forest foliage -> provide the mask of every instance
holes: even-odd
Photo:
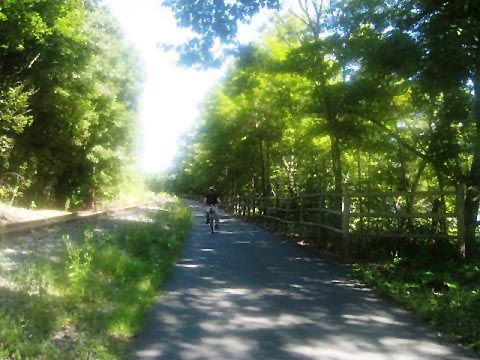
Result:
[[[96,1],[66,0],[1,0],[0,5],[0,195],[2,201],[23,205],[52,206],[71,208],[91,205],[95,200],[112,197],[124,177],[126,166],[132,163],[132,154],[135,148],[136,130],[135,114],[142,77],[139,62],[131,48],[125,42],[116,22],[106,9]]]
[[[296,13],[281,14],[259,42],[242,49],[221,85],[214,89],[204,104],[200,123],[195,134],[185,137],[183,151],[167,182],[171,189],[180,193],[203,193],[209,184],[215,184],[221,194],[240,194],[291,196],[326,191],[380,191],[461,190],[464,194],[463,202],[468,256],[479,251],[475,235],[480,197],[480,35],[480,3],[467,0],[451,2],[394,0],[390,1],[356,0],[336,2],[310,0],[298,2],[302,5]],[[449,207],[441,198],[438,207]],[[210,37],[210,29],[202,35]]]

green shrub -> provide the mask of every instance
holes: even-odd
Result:
[[[480,351],[480,262],[473,264],[466,264],[460,260],[452,259],[443,262],[433,257],[420,256],[400,257],[396,254],[389,261],[372,264],[358,264],[354,266],[354,272],[364,281],[371,286],[380,290],[406,306],[436,326],[447,338],[461,343],[475,351]]]

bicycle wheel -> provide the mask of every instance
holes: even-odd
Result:
[[[210,229],[212,234],[214,233],[214,222],[213,217],[214,216],[210,215],[209,220]]]

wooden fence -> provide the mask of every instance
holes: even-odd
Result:
[[[341,239],[342,247],[348,249],[350,241],[356,237],[369,238],[377,237],[386,238],[423,238],[427,239],[457,238],[460,251],[464,254],[465,242],[465,235],[463,215],[463,189],[459,187],[457,191],[437,192],[401,192],[397,191],[385,192],[346,192],[342,194],[327,192],[284,198],[271,197],[267,198],[248,195],[235,195],[223,199],[223,206],[236,215],[261,219],[267,225],[277,231],[320,239],[325,239],[336,233],[334,238]]]

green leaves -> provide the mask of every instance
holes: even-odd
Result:
[[[30,125],[33,120],[28,108],[28,100],[33,92],[26,90],[24,85],[9,86],[4,83],[2,87],[0,84],[0,173],[10,168],[10,163],[12,152],[14,148],[17,135],[22,133],[26,127]]]
[[[0,76],[4,79],[0,86],[0,108],[2,127],[0,134],[4,138],[3,171],[14,171],[25,178],[24,198],[28,204],[32,199],[39,205],[46,204],[63,206],[69,198],[75,197],[75,203],[91,204],[94,198],[114,193],[113,189],[119,182],[123,164],[131,153],[135,124],[133,120],[136,109],[140,82],[140,71],[133,53],[125,44],[112,17],[100,6],[75,0],[37,0],[5,0],[0,6]]]
[[[387,294],[413,310],[427,320],[433,323],[446,337],[461,343],[475,350],[479,350],[479,326],[478,305],[480,298],[479,282],[471,279],[478,279],[480,275],[478,263],[469,265],[452,260],[439,262],[439,259],[424,258],[419,253],[405,257],[399,262],[397,257],[378,264],[360,264],[354,266],[354,271],[363,281]]]
[[[219,184],[224,192],[248,192],[283,195],[295,195],[307,191],[314,192],[322,189],[395,190],[406,191],[454,189],[458,185],[466,186],[465,212],[468,254],[473,253],[479,247],[476,233],[480,194],[480,55],[478,48],[480,3],[464,0],[452,2],[391,0],[350,0],[334,4],[329,8],[314,8],[319,2],[312,1],[295,17],[278,19],[275,27],[259,44],[240,49],[236,63],[217,93],[209,99],[198,133],[192,140],[193,148],[179,166],[178,173],[183,179],[180,183],[200,192],[210,183]],[[219,7],[205,8],[202,17],[214,8],[220,13],[211,14],[214,18],[223,14],[222,2],[217,2]],[[178,10],[189,14],[199,3]],[[408,211],[413,211],[413,203],[408,203]],[[186,5],[182,0],[169,3]],[[197,21],[192,14],[188,21]]]
[[[235,42],[235,37],[238,30],[238,24],[246,22],[263,8],[278,8],[280,4],[279,0],[252,0],[230,1],[205,0],[201,1],[177,0],[164,0],[163,5],[169,7],[173,12],[177,19],[177,23],[183,27],[189,28],[198,35],[192,38],[185,43],[176,47],[180,51],[181,63],[188,66],[194,65],[207,67],[220,65],[223,59],[223,55],[219,57],[214,54],[214,45],[218,42],[229,45]],[[228,53],[228,46],[225,52]]]

